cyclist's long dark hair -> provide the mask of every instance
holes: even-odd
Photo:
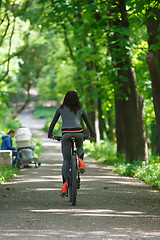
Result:
[[[68,91],[65,96],[62,104],[61,107],[62,109],[64,106],[64,105],[68,107],[70,110],[71,111],[75,113],[76,115],[76,112],[82,108],[81,103],[80,105],[78,94],[74,91]]]

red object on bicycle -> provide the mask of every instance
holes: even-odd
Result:
[[[84,173],[86,170],[84,166],[84,164],[82,160],[80,158],[78,165],[78,166],[80,173]]]

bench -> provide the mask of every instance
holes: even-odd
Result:
[[[12,165],[12,151],[10,150],[0,150],[0,166],[3,167],[7,166],[11,167]]]

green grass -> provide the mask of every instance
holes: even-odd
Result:
[[[85,141],[84,143],[84,147],[87,152],[88,156],[92,157],[96,159],[101,162],[107,163],[109,165],[113,165],[115,164],[117,160],[116,151],[116,145],[113,143],[109,142],[109,140],[101,140],[100,144],[95,144],[94,142],[90,143],[89,141]]]
[[[123,155],[118,157],[117,158],[116,152],[116,148],[114,144],[109,142],[108,140],[104,140],[106,141],[101,141],[101,143],[99,144],[89,143],[85,143],[84,146],[86,151],[89,156],[94,158],[101,162],[105,163],[109,165],[115,166],[115,172],[120,174],[126,176],[134,177],[144,181],[145,183],[155,187],[160,190],[160,164],[159,157],[157,156],[150,156],[148,164],[144,161],[139,162],[137,161],[133,161],[133,163],[126,163],[126,162]]]
[[[41,119],[39,118],[44,119],[44,118],[47,119],[52,119],[56,111],[56,109],[52,107],[48,107],[38,106],[40,107],[36,107],[34,111],[34,118]]]
[[[10,179],[16,176],[20,171],[20,169],[11,167],[0,167],[0,183],[6,182],[5,181]]]
[[[148,184],[155,187],[160,190],[160,164],[158,158],[152,157],[151,159],[150,157],[149,163],[144,162],[146,161],[140,162],[136,162],[124,164],[117,164],[117,167],[115,171],[116,172],[126,176],[130,176],[133,177],[138,178]]]

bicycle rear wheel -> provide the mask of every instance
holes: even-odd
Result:
[[[77,167],[76,160],[75,156],[72,156],[72,163],[71,161],[72,166],[71,177],[72,182],[71,189],[71,198],[72,206],[75,206],[76,204],[77,187]]]
[[[70,202],[72,202],[72,179],[71,170],[71,166],[70,164],[69,172],[68,183],[69,197]]]

